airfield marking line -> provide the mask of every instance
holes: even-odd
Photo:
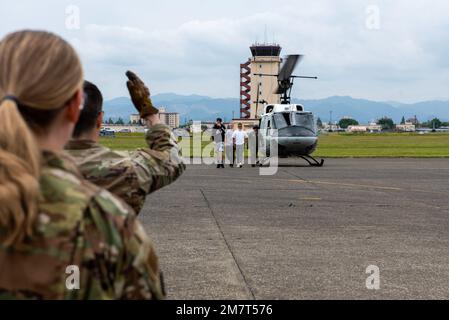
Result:
[[[300,178],[301,179],[283,179],[275,178],[270,180],[287,182],[304,183],[317,184],[334,185],[343,186],[358,187],[362,187],[374,189],[381,189],[399,191],[403,191],[407,189],[397,187],[393,187],[379,186],[372,185],[354,184],[350,183],[330,182],[326,181],[308,180]],[[195,175],[198,177],[202,176],[205,177],[212,177],[229,178],[224,176],[218,175]],[[234,178],[232,177],[227,180],[240,181],[251,181],[250,179]],[[251,177],[252,180],[261,180],[263,181],[267,179],[263,178]],[[415,191],[421,191],[420,189]],[[414,191],[412,190],[406,190],[409,191]]]
[[[397,187],[375,186],[359,184],[345,183],[334,182],[320,181],[314,181],[310,180],[308,181],[291,179],[287,181],[296,182],[302,182],[302,183],[306,182],[318,184],[333,185],[343,186],[358,187],[362,187],[374,189],[392,190],[397,191],[401,191],[405,190],[405,189]]]
[[[212,216],[214,219],[216,224],[229,251],[242,277],[245,284],[253,299],[254,300],[256,300],[254,293],[245,276],[232,250],[230,245],[227,240],[223,231],[220,225],[212,207],[203,190],[200,187],[200,191],[210,211]]]
[[[397,187],[393,187],[370,185],[356,184],[325,181],[310,180],[288,179],[283,179],[275,178],[270,180],[288,182],[302,183],[305,184],[307,183],[312,184],[333,185],[336,186],[359,187],[371,189],[387,190],[392,191],[403,191],[423,193],[439,194],[444,195],[448,195],[449,192],[445,192],[429,190],[413,189],[408,189]],[[220,175],[194,175],[197,177],[217,177],[224,178],[228,180],[235,181],[252,182],[252,180],[260,180],[265,182],[266,178],[251,177],[247,179],[229,177]]]
[[[358,184],[346,183],[333,182],[319,181],[315,181],[303,178],[289,171],[283,171],[291,175],[300,179],[300,180],[293,179],[289,179],[289,181],[296,182],[303,182],[315,184],[337,185],[356,187],[363,187],[381,189],[391,190],[400,191],[403,189],[401,188],[393,187],[375,186]]]
[[[300,176],[289,171],[290,170],[285,170],[284,172],[294,177],[298,178],[304,182],[306,183],[310,183],[311,184],[315,186],[313,187],[318,187],[315,183],[308,179],[303,178]]]

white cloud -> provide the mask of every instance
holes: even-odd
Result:
[[[438,98],[449,98],[446,87],[449,79],[448,46],[449,31],[447,19],[449,4],[443,0],[428,2],[422,0],[406,1],[374,0],[370,1],[348,0],[337,1],[325,0],[311,2],[287,0],[280,5],[278,1],[218,2],[194,0],[187,4],[179,0],[160,4],[150,1],[123,1],[107,2],[103,0],[92,3],[82,0],[70,2],[80,6],[82,27],[78,32],[68,31],[62,26],[65,3],[46,1],[52,4],[44,9],[35,7],[36,16],[14,15],[15,19],[6,18],[0,29],[0,34],[24,26],[44,26],[68,38],[78,48],[84,63],[87,77],[101,86],[108,98],[126,94],[123,73],[129,68],[139,72],[151,85],[153,92],[197,93],[221,97],[238,96],[239,64],[249,57],[248,46],[256,40],[263,41],[265,25],[267,29],[267,40],[272,41],[273,37],[282,45],[285,53],[303,53],[307,56],[297,72],[320,76],[320,80],[300,82],[294,93],[306,98],[314,98],[337,94],[381,100],[394,100],[411,101]],[[366,29],[366,9],[368,5],[378,5],[380,15],[380,30]],[[20,7],[11,3],[11,11]]]

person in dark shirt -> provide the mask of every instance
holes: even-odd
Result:
[[[214,149],[217,167],[218,168],[224,168],[224,163],[223,165],[224,157],[224,144],[226,131],[222,122],[222,118],[217,118],[216,122],[212,129],[212,138],[214,142],[215,147]]]

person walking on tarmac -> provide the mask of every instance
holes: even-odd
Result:
[[[259,126],[254,124],[253,129],[253,130],[248,133],[248,146],[250,154],[250,161],[249,161],[252,167],[256,167],[256,165],[259,165],[258,150],[259,152],[259,143],[260,139],[259,134]]]
[[[248,137],[247,133],[243,130],[243,126],[242,123],[238,123],[238,130],[234,131],[232,136],[235,140],[236,150],[236,164],[238,168],[242,168],[243,167],[244,159],[244,149],[245,141]]]
[[[232,169],[233,165],[234,167],[235,155],[235,148],[233,136],[233,132],[234,132],[232,124],[229,124],[225,135],[225,147],[226,161]]]
[[[212,139],[214,142],[214,151],[216,160],[217,168],[224,168],[224,146],[226,129],[224,127],[223,122],[221,118],[217,118],[215,124],[212,129]]]

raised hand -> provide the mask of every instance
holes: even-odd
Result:
[[[150,92],[148,88],[142,80],[134,73],[130,71],[126,71],[126,75],[128,78],[127,85],[130,95],[132,101],[136,109],[139,111],[140,117],[144,119],[151,115],[158,114],[159,110],[153,106],[150,96]]]

